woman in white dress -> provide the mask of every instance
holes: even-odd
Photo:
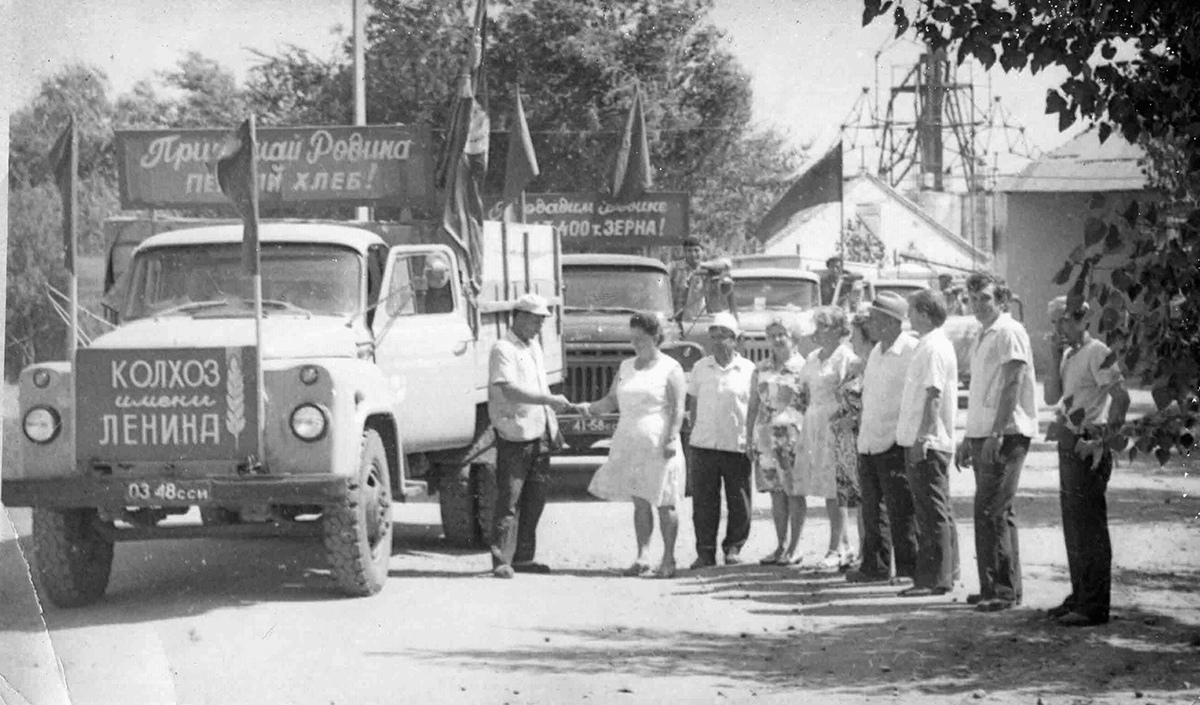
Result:
[[[659,568],[652,573],[654,577],[671,578],[676,570],[674,551],[679,524],[676,506],[684,495],[685,465],[680,438],[686,391],[684,374],[680,364],[657,349],[662,340],[661,323],[656,315],[638,313],[630,319],[630,337],[636,356],[623,361],[608,394],[601,400],[581,406],[586,415],[619,412],[619,418],[607,460],[594,476],[589,486],[589,493],[607,501],[633,501],[637,558],[623,573],[631,577],[651,573],[647,555],[654,526],[654,507],[658,510],[664,549]]]
[[[843,408],[843,385],[852,380],[860,367],[859,359],[843,340],[851,333],[845,312],[841,308],[827,306],[816,310],[814,317],[816,331],[813,338],[820,347],[810,353],[801,374],[802,394],[808,401],[796,454],[795,481],[805,496],[824,497],[831,525],[831,534],[828,552],[822,562],[824,567],[837,568],[851,553],[848,539],[849,507],[839,501],[839,476],[848,477],[857,470],[853,467],[845,467],[850,461],[845,451],[848,431],[844,424],[835,424],[835,418]]]

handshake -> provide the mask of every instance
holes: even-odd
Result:
[[[571,413],[584,415],[588,415],[588,409],[589,405],[585,403],[576,404],[571,402],[562,394],[551,395],[551,401],[547,404],[557,413]]]

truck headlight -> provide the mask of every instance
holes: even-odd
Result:
[[[39,444],[45,444],[51,442],[58,434],[61,428],[61,420],[57,412],[47,407],[35,407],[25,414],[23,425],[25,435],[32,441]]]
[[[305,404],[296,408],[291,415],[290,423],[292,431],[297,438],[307,442],[315,442],[324,436],[327,425],[326,415],[323,410],[313,404]]]

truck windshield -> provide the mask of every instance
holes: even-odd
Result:
[[[121,315],[123,320],[132,320],[174,310],[181,315],[190,315],[204,308],[190,304],[212,304],[207,310],[214,312],[225,304],[240,305],[253,299],[252,279],[242,268],[241,243],[210,244],[160,247],[138,253],[133,264],[129,292]],[[315,315],[349,316],[360,311],[361,255],[351,249],[334,245],[278,243],[261,245],[261,269],[264,301],[272,303],[267,313],[300,313]]]
[[[734,296],[738,310],[752,310],[760,306],[769,309],[796,307],[800,309],[810,309],[817,305],[818,297],[818,283],[800,279],[760,278],[744,278],[740,277],[735,279]]]
[[[617,310],[622,311],[653,311],[672,314],[672,303],[668,275],[660,270],[642,267],[602,266],[564,266],[565,302],[566,310],[587,311]]]

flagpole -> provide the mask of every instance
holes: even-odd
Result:
[[[78,133],[72,121],[71,133],[70,164],[70,193],[69,197],[71,202],[68,226],[70,234],[68,246],[70,250],[67,256],[71,264],[69,288],[71,325],[69,348],[70,360],[74,365],[78,346],[79,339],[78,330],[78,309],[77,240],[77,205],[78,141]]]
[[[263,316],[263,302],[260,251],[258,232],[259,208],[257,156],[257,145],[255,117],[252,113],[248,118],[250,149],[250,170],[251,180],[249,193],[250,199],[251,222],[247,225],[254,228],[253,278],[255,332],[257,429],[258,468],[265,468],[266,449],[265,444],[265,377],[263,367],[263,338],[262,334]]]

